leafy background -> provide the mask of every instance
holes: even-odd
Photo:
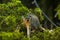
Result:
[[[34,4],[30,3],[33,1],[31,0],[25,0],[27,1],[21,0],[0,0],[0,40],[28,40],[27,36],[26,35],[26,30],[25,26],[21,24],[22,22],[22,15],[26,16],[26,13],[27,15],[30,11],[34,14],[38,16],[40,22],[43,27],[46,25],[47,25],[47,29],[44,31],[40,32],[38,31],[31,34],[31,40],[60,40],[60,27],[55,28],[52,24],[53,28],[51,29],[51,24],[44,16],[41,11],[41,9],[37,8]],[[60,23],[59,25],[56,23],[59,23],[60,21],[60,1],[59,0],[55,0],[54,3],[52,0],[46,1],[48,0],[37,0],[37,1],[39,5],[43,10],[45,13],[50,19],[59,26],[60,26]],[[56,13],[57,13],[56,17],[54,17]],[[46,21],[47,23],[44,25],[44,24]],[[51,30],[49,30],[50,28]],[[56,4],[56,5],[55,6],[55,4]]]

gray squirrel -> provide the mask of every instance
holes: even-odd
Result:
[[[26,17],[22,16],[23,22],[26,26],[29,25],[32,30],[38,29],[42,28],[40,29],[45,30],[41,25],[40,27],[40,23],[39,20],[37,16],[31,13],[29,13],[29,15],[28,13]]]

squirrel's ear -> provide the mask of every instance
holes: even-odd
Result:
[[[24,17],[25,16],[22,16],[22,20]]]
[[[22,16],[22,21],[24,22],[26,20],[24,16]]]
[[[29,21],[31,21],[32,17],[30,15]]]
[[[25,16],[22,16],[22,20],[24,17]]]

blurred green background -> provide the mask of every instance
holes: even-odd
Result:
[[[56,24],[59,26],[60,26],[60,0],[37,0],[38,5],[39,5],[41,9],[37,8],[35,5],[36,4],[32,4],[33,0],[0,0],[0,40],[28,40],[27,36],[26,35],[26,30],[25,26],[21,24],[22,22],[22,15],[26,16],[26,13],[27,15],[30,11],[37,16],[38,16],[40,22],[43,27],[44,27],[44,29],[47,24],[47,29],[44,31],[40,32],[38,31],[31,34],[31,40],[60,40],[60,27],[55,28],[53,25],[51,25],[51,24],[44,16],[41,11],[42,8],[42,12],[43,10],[47,16]],[[52,29],[50,28],[53,27],[52,30],[52,31],[48,29]],[[46,23],[45,25],[43,24]]]

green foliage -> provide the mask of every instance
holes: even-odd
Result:
[[[0,37],[2,37],[2,40],[18,40],[23,37],[23,33],[15,32],[0,32]]]
[[[33,35],[29,38],[32,40],[60,40],[60,27],[57,28],[53,30],[46,30],[43,32],[39,32],[32,34]],[[0,40],[2,37],[2,40],[28,40],[28,37],[27,39],[26,34],[25,36],[23,32],[19,32],[15,31],[13,32],[0,32]]]
[[[56,12],[57,10],[57,14],[59,21],[60,19],[60,3],[55,10]]]
[[[16,25],[16,18],[17,17],[13,16],[9,15],[11,16],[2,16],[3,21],[2,19],[0,24],[1,28],[2,32],[3,30],[8,31],[9,31],[13,30],[13,29]],[[10,30],[8,30],[8,29],[9,29]]]
[[[43,17],[42,12],[39,8],[35,8],[34,11],[36,14],[37,12],[36,16],[37,14],[40,18],[39,17],[40,21],[42,21],[44,20],[44,15]]]
[[[39,40],[39,38],[35,36],[32,36],[31,40]]]
[[[58,19],[60,20],[60,10],[57,11],[58,15]]]
[[[28,8],[26,8],[26,7],[22,5],[21,1],[17,0],[12,0],[12,1],[5,4],[0,4],[0,30],[3,31],[10,31],[15,30],[13,29],[17,27],[17,24],[21,25],[18,23],[21,23],[21,15],[24,14],[24,16],[27,12],[28,14]]]

